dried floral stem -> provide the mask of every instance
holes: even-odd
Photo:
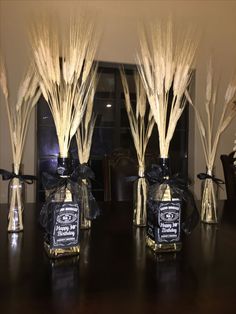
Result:
[[[31,65],[26,74],[19,87],[16,104],[13,105],[9,100],[9,96],[7,84],[7,79],[5,67],[1,57],[0,66],[0,85],[2,89],[5,100],[8,121],[9,125],[10,137],[14,169],[15,174],[19,174],[26,137],[31,113],[39,98],[41,93],[39,89],[37,78],[34,69]],[[10,200],[9,219],[8,231],[19,231],[23,229],[22,217],[23,205],[20,190],[20,182],[19,178],[13,178],[13,185],[12,196]],[[17,210],[18,218],[16,219],[16,214],[15,210]]]
[[[230,82],[227,88],[222,108],[223,108],[218,122],[214,119],[216,106],[216,94],[217,88],[213,84],[213,78],[212,63],[210,60],[208,67],[207,73],[206,92],[206,96],[205,109],[207,118],[204,122],[203,115],[197,107],[193,103],[188,93],[186,91],[186,96],[189,102],[193,107],[196,113],[197,123],[203,148],[207,169],[212,172],[214,164],[220,137],[223,132],[229,125],[233,119],[236,115],[236,77]],[[214,129],[216,129],[215,136],[214,133]]]
[[[92,138],[96,120],[96,116],[93,112],[93,104],[97,80],[96,75],[95,77],[96,69],[93,76],[91,85],[92,85],[91,91],[87,99],[86,107],[84,116],[77,130],[76,135],[77,144],[78,150],[79,161],[81,164],[89,162],[88,161],[90,156],[90,152],[92,143]]]
[[[165,28],[159,24],[152,23],[148,29],[147,34],[143,29],[140,33],[140,52],[137,57],[138,63],[138,67],[151,108],[158,128],[160,152],[161,157],[168,157],[170,143],[172,138],[178,121],[186,105],[186,100],[183,96],[189,84],[191,77],[191,69],[196,49],[196,43],[191,36],[190,32],[185,35],[182,40],[180,39],[175,42],[173,34],[173,26],[171,21],[169,20]],[[173,96],[170,95],[173,90]],[[169,111],[169,119],[167,116]]]
[[[61,157],[67,157],[71,140],[75,133],[82,119],[88,98],[92,88],[90,77],[93,70],[93,62],[98,41],[98,37],[94,29],[94,24],[88,21],[81,16],[76,23],[71,21],[68,34],[59,43],[59,36],[56,29],[51,27],[47,21],[40,25],[35,25],[32,30],[31,40],[36,67],[39,77],[41,90],[46,101],[47,101],[53,117],[56,129]]]
[[[7,85],[7,80],[5,68],[2,60],[1,59],[0,70],[0,84],[4,95],[7,114],[9,125],[11,145],[12,146],[13,162],[15,166],[15,171],[18,175],[19,167],[20,163],[21,163],[24,146],[28,128],[29,121],[31,113],[39,98],[41,93],[38,87],[38,83],[37,78],[35,74],[34,68],[30,66],[25,76],[20,85],[18,92],[17,103],[14,105],[9,102],[9,95]]]
[[[124,91],[125,99],[126,110],[127,112],[131,130],[137,155],[139,167],[143,173],[145,169],[145,151],[155,123],[154,118],[151,111],[149,111],[146,105],[146,100],[147,102],[145,91],[138,73],[135,73],[134,77],[136,90],[136,106],[135,110],[133,110],[130,97],[128,82],[123,68],[120,71]],[[145,119],[147,116],[147,123],[145,123]]]

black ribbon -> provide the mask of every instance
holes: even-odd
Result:
[[[218,187],[223,188],[219,185],[224,184],[224,181],[220,179],[215,177],[214,175],[210,175],[206,173],[200,173],[196,176],[201,180],[203,180],[210,179],[218,185],[216,186],[220,186]]]
[[[79,164],[74,170],[72,173],[71,177],[73,180],[77,180],[78,178],[83,179],[89,179],[93,180],[95,179],[95,175],[91,168],[85,163],[81,164]]]
[[[41,224],[45,229],[48,224],[48,216],[49,205],[52,200],[57,192],[62,191],[66,194],[66,189],[69,189],[72,194],[73,202],[77,203],[81,206],[83,201],[82,197],[83,193],[83,189],[87,189],[88,194],[89,210],[85,212],[85,218],[90,220],[94,219],[98,216],[100,212],[96,201],[92,194],[91,188],[90,179],[94,179],[95,175],[91,168],[86,164],[81,164],[77,166],[69,177],[62,177],[57,174],[52,174],[45,172],[42,173],[42,183],[45,190],[50,190],[50,193],[46,200],[45,204],[44,204],[40,214],[40,220]],[[88,180],[88,184],[85,184],[82,180],[84,179]],[[65,195],[62,196],[65,197]]]
[[[144,178],[146,178],[145,174],[144,176],[133,175],[135,176],[129,176],[124,179],[128,182],[134,182],[139,179]]]
[[[183,231],[187,234],[190,234],[193,229],[195,228],[199,221],[199,214],[192,192],[188,188],[185,181],[177,173],[173,176],[169,176],[169,178],[163,177],[163,170],[160,166],[156,165],[152,165],[150,171],[146,174],[151,186],[149,187],[148,202],[149,205],[154,214],[156,215],[155,196],[156,191],[161,184],[169,185],[174,194],[178,195],[182,199],[187,203],[186,212],[186,216],[184,221],[181,226]]]
[[[84,214],[86,219],[91,220],[95,219],[98,215],[99,217],[100,211],[97,203],[92,193],[92,189],[91,182],[90,180],[94,180],[95,179],[95,175],[91,168],[85,163],[78,165],[72,174],[72,177],[78,178],[81,185],[80,193],[81,191],[80,203],[83,207],[82,202],[84,201],[83,196],[88,193],[88,201],[89,205],[87,206],[87,210],[85,210]],[[86,182],[82,181],[86,179]]]
[[[10,172],[6,170],[2,169],[0,169],[0,175],[2,176],[2,180],[11,180],[15,178],[17,178],[22,181],[26,183],[27,184],[33,184],[33,181],[38,179],[37,178],[37,177],[32,175],[28,175],[16,174],[14,172]]]
[[[73,196],[73,201],[78,203],[79,201],[79,187],[78,182],[75,181],[74,178],[66,177],[61,177],[57,174],[51,174],[47,172],[43,172],[42,175],[42,183],[45,190],[49,190],[50,192],[41,210],[40,215],[40,221],[41,225],[45,228],[48,233],[53,232],[50,230],[52,223],[52,218],[53,218],[51,213],[52,207],[50,204],[54,197],[56,193],[60,191],[64,193],[63,198],[65,198],[66,194],[66,188],[69,189]]]

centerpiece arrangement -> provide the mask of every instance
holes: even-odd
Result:
[[[188,218],[188,223],[182,224],[181,214],[183,203],[183,198],[189,194],[185,184],[177,178],[171,177],[169,161],[169,147],[178,121],[185,107],[187,102],[184,94],[187,89],[191,79],[193,62],[197,45],[188,29],[184,35],[180,33],[178,37],[175,36],[171,20],[169,20],[165,26],[157,22],[150,23],[147,27],[146,32],[143,27],[140,33],[140,51],[137,57],[138,61],[138,68],[158,130],[160,155],[159,161],[159,165],[151,170],[149,177],[154,184],[149,188],[148,205],[147,238],[147,245],[155,251],[159,252],[166,251],[177,251],[181,249],[181,226],[187,233],[196,224],[197,218],[197,212],[195,207],[194,214],[195,218],[192,216]]]
[[[134,225],[141,226],[146,226],[147,215],[146,211],[147,197],[147,181],[145,177],[145,153],[149,139],[152,133],[153,128],[155,123],[151,110],[148,110],[147,104],[146,93],[143,87],[142,82],[137,72],[134,75],[135,86],[136,92],[136,107],[134,110],[132,107],[127,79],[123,68],[120,70],[121,76],[124,92],[126,109],[129,121],[131,132],[133,137],[134,145],[136,150],[138,162],[138,177],[134,185],[134,208],[133,221]]]
[[[79,253],[79,189],[77,172],[72,169],[69,154],[69,149],[71,141],[77,130],[82,120],[85,111],[88,98],[94,87],[94,77],[95,73],[94,58],[98,41],[95,31],[94,24],[83,16],[80,16],[77,20],[70,22],[69,27],[64,29],[65,33],[60,37],[56,27],[52,27],[47,21],[35,25],[32,29],[31,43],[38,75],[40,87],[43,95],[49,106],[55,125],[59,147],[59,152],[57,174],[44,174],[44,185],[46,190],[49,190],[48,197],[42,211],[42,221],[46,231],[45,248],[49,256],[56,257],[77,254]]]
[[[33,66],[30,65],[19,87],[16,104],[14,104],[10,97],[8,89],[7,76],[3,60],[1,57],[0,64],[0,85],[4,96],[9,127],[12,152],[13,166],[12,172],[0,168],[0,173],[2,176],[3,180],[9,180],[8,193],[9,214],[8,215],[8,232],[18,232],[23,230],[23,217],[22,215],[24,206],[25,183],[32,184],[35,177],[30,175],[23,175],[22,170],[22,160],[28,127],[31,113],[40,96],[41,93],[39,89],[37,77]]]
[[[214,81],[212,62],[210,59],[207,70],[207,72],[205,102],[205,114],[201,113],[198,107],[194,105],[187,92],[186,95],[190,103],[194,108],[196,113],[197,123],[202,144],[206,166],[206,173],[202,173],[198,174],[198,178],[203,181],[201,211],[201,221],[208,223],[218,223],[217,204],[217,189],[219,185],[223,183],[223,181],[215,177],[214,172],[214,167],[217,150],[221,134],[229,125],[236,115],[236,77],[228,84],[225,95],[219,120],[216,119],[217,103],[217,85]]]

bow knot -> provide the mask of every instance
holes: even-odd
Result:
[[[200,173],[196,176],[201,180],[203,180],[210,179],[217,184],[217,187],[218,185],[221,189],[221,186],[219,185],[224,184],[224,181],[220,179],[215,177],[214,175],[210,175],[206,173]]]
[[[38,179],[36,178],[38,177],[31,175],[27,175],[17,174],[13,172],[10,172],[4,169],[0,169],[0,175],[1,175],[3,180],[11,180],[15,178],[17,178],[22,181],[23,181],[28,184],[33,184],[33,181]]]

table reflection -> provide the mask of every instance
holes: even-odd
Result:
[[[9,261],[10,277],[12,281],[16,281],[17,278],[20,270],[20,264],[22,251],[23,239],[23,233],[21,232],[17,233],[8,233],[8,255]]]
[[[216,224],[209,224],[201,223],[200,229],[201,237],[202,257],[204,260],[208,265],[212,264],[215,258],[215,254],[216,248],[217,239],[218,225]]]

